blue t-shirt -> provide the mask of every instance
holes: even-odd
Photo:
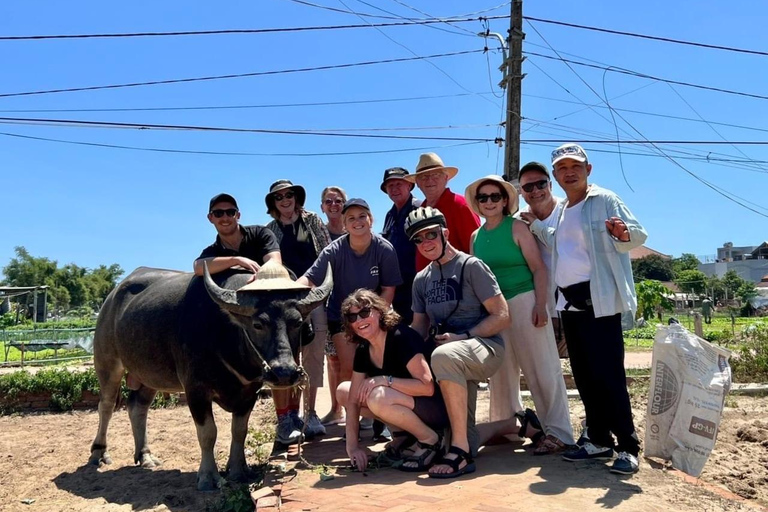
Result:
[[[371,244],[362,255],[357,255],[351,248],[348,235],[343,236],[324,248],[311,268],[305,273],[305,277],[318,286],[325,278],[329,262],[332,269],[334,285],[329,301],[327,313],[329,321],[341,322],[341,304],[348,295],[360,288],[368,289],[380,294],[382,287],[396,286],[402,283],[398,260],[392,245],[381,236],[373,234]]]

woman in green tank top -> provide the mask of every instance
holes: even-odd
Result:
[[[512,216],[518,209],[518,194],[513,186],[498,176],[486,176],[467,186],[465,197],[470,207],[486,221],[471,237],[471,253],[486,263],[495,275],[509,306],[511,325],[501,333],[505,341],[506,351],[504,366],[490,379],[490,421],[507,419],[523,409],[520,391],[520,369],[524,373],[546,436],[535,439],[534,454],[559,453],[574,441],[568,412],[567,398],[553,331],[548,323],[549,317],[547,309],[548,289],[548,275],[536,241],[525,223]]]

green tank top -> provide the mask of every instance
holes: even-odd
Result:
[[[515,241],[512,234],[512,227],[515,220],[510,216],[506,216],[500,225],[489,231],[484,226],[479,229],[473,245],[474,255],[487,264],[494,274],[506,300],[510,299],[522,293],[534,290],[533,275],[529,268],[520,248]]]

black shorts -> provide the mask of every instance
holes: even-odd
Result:
[[[328,319],[328,336],[331,337],[337,334],[344,332],[343,322],[339,321],[332,320]]]
[[[429,397],[424,396],[414,397],[414,413],[427,425],[435,431],[439,431],[449,426],[449,421],[447,412],[442,395],[437,392]]]

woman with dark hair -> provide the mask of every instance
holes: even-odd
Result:
[[[346,409],[346,449],[353,466],[363,471],[368,463],[368,452],[359,446],[359,416],[378,419],[400,432],[402,439],[392,441],[387,453],[405,449],[404,445],[414,443],[400,470],[414,472],[427,470],[441,453],[442,432],[449,424],[444,402],[438,388],[434,383],[428,360],[429,348],[420,335],[411,328],[400,323],[400,317],[385,300],[370,290],[358,289],[344,300],[341,307],[346,334],[357,344],[354,357],[352,380],[343,383],[337,388],[338,400]],[[409,433],[412,437],[410,442],[406,439]]]
[[[331,241],[327,229],[318,215],[305,209],[306,192],[302,186],[293,184],[290,180],[282,179],[273,183],[265,199],[267,212],[275,219],[266,226],[274,233],[284,257],[282,263],[297,276],[303,275],[312,265],[319,254]],[[318,388],[323,386],[324,351],[327,334],[327,323],[325,307],[317,307],[313,311],[310,316],[315,335],[315,339],[301,348],[302,364],[309,377],[309,384],[305,397],[310,412],[304,420],[306,424],[305,434],[309,437],[325,434],[326,431],[315,411],[315,405]],[[296,430],[301,430],[302,424],[298,414],[300,398],[298,394],[292,393],[288,410],[278,410],[278,439],[282,442],[294,440]]]
[[[548,285],[547,269],[542,260],[536,241],[525,223],[511,216],[518,211],[518,194],[514,187],[499,176],[491,175],[477,180],[467,187],[465,197],[470,208],[486,220],[471,236],[471,253],[484,261],[496,277],[510,311],[511,325],[500,332],[505,344],[505,358],[500,369],[490,379],[490,420],[495,421],[510,418],[522,411],[523,407],[520,392],[520,373],[522,369],[545,434],[534,440],[534,454],[540,455],[560,453],[574,443],[565,387],[555,340],[547,309]]]

